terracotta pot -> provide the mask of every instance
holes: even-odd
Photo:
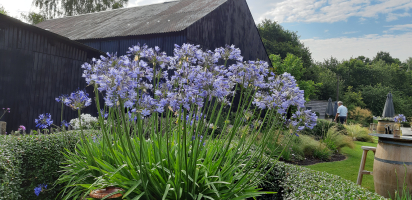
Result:
[[[102,199],[106,197],[108,195],[114,192],[120,191],[124,191],[124,189],[112,186],[111,186],[104,189],[94,190],[91,192],[89,196],[93,198]],[[116,194],[110,196],[105,199],[108,199],[118,198],[122,196],[122,194],[118,193]]]

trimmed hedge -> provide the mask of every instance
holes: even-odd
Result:
[[[49,135],[23,135],[19,136],[5,135],[0,136],[0,199],[5,200],[25,200],[29,199],[54,200],[57,196],[62,186],[54,184],[60,175],[59,171],[61,170],[60,165],[65,160],[62,153],[66,149],[73,150],[77,142],[80,138],[80,134],[75,132],[67,132],[66,134],[62,133],[58,133]],[[37,196],[34,193],[34,188],[40,184],[46,184],[49,186]]]
[[[348,180],[342,178],[336,175],[329,174],[325,172],[321,172],[309,169],[304,167],[288,164],[278,161],[275,165],[277,170],[268,174],[269,175],[265,177],[264,184],[260,186],[263,187],[263,191],[271,191],[278,192],[278,194],[272,194],[264,195],[258,199],[270,200],[285,199],[375,199],[385,199],[385,198],[362,187]],[[280,182],[280,184],[276,186],[276,182]],[[277,181],[274,183],[271,181]]]

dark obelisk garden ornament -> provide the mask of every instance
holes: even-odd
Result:
[[[394,117],[395,115],[394,107],[393,102],[392,95],[390,91],[387,96],[387,97],[383,111],[382,116],[383,118],[388,117]]]
[[[333,110],[333,105],[332,100],[330,97],[328,100],[328,105],[326,111],[327,112],[325,112],[328,117],[333,116],[334,111]]]

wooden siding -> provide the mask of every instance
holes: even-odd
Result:
[[[59,36],[54,37],[48,32],[32,26],[15,22],[11,20],[0,19],[0,116],[3,108],[11,107],[11,113],[7,113],[1,120],[7,122],[7,131],[17,130],[20,124],[29,129],[35,129],[34,121],[41,113],[51,113],[51,114],[56,125],[60,125],[61,104],[56,102],[55,98],[62,94],[67,94],[79,88],[85,88],[86,84],[84,80],[81,76],[82,72],[81,65],[92,58],[100,55],[100,52],[94,51],[87,47],[79,44],[57,37]],[[69,120],[77,116],[77,112],[73,111],[66,106],[64,112],[64,119]],[[96,112],[95,108],[91,107],[85,112]],[[91,92],[91,88],[87,91]]]
[[[186,42],[185,30],[181,32],[170,33],[164,34],[157,34],[134,36],[122,37],[108,38],[102,39],[82,40],[78,40],[78,42],[82,43],[96,49],[103,51],[103,52],[116,53],[120,56],[125,55],[128,50],[128,48],[137,45],[138,43],[141,45],[145,44],[153,48],[156,46],[158,46],[170,56],[173,56],[174,44],[181,45]]]
[[[244,60],[254,60],[258,59],[268,61],[269,59],[263,44],[251,13],[248,7],[246,0],[229,0],[213,11],[187,28],[187,39],[189,43],[198,44],[202,45],[203,48],[214,50],[215,48],[233,44],[237,47],[241,49]]]

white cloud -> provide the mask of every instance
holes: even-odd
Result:
[[[326,33],[330,30],[324,30],[325,34]]]
[[[412,31],[412,24],[403,24],[401,25],[397,25],[387,26],[385,27],[390,27],[389,31]],[[388,32],[387,30],[386,32]]]
[[[396,20],[400,17],[405,17],[410,16],[410,14],[406,12],[405,13],[399,14],[392,13],[388,13],[387,18],[386,16],[386,21],[388,21],[388,22]]]
[[[342,33],[344,34],[353,34],[358,32],[360,31],[351,31],[347,32]]]
[[[328,0],[330,1],[322,0],[286,0],[276,4],[273,9],[263,14],[259,19],[269,18],[279,22],[279,23],[286,22],[328,22],[330,23],[340,21],[345,21],[350,17],[355,16],[363,18],[377,17],[379,13],[387,15],[387,20],[394,20],[402,17],[409,16],[408,10],[412,7],[412,2],[409,0],[396,0],[380,1],[376,4],[372,4],[370,0]],[[401,14],[395,14],[394,11],[398,11],[401,10],[405,10],[405,13]]]
[[[331,57],[335,57],[339,60],[345,59],[349,59],[351,57],[356,57],[362,55],[371,58],[375,57],[377,52],[381,51],[385,51],[390,53],[392,57],[398,58],[401,60],[405,60],[412,55],[410,51],[405,51],[412,46],[412,31],[404,34],[398,35],[382,35],[372,34],[361,37],[346,38],[346,37],[341,38],[319,39],[306,39],[301,41],[309,48],[312,53],[312,58],[317,61],[322,61]]]

